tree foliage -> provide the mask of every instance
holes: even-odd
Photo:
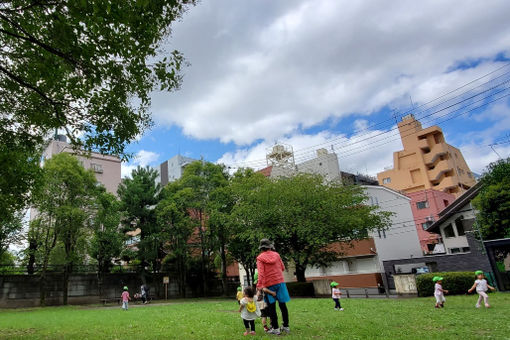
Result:
[[[494,239],[510,237],[510,157],[490,164],[487,170],[483,175],[481,180],[482,186],[479,195],[472,201],[478,211],[477,219],[482,235],[484,239]]]

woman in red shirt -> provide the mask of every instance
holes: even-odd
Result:
[[[258,279],[257,286],[258,289],[266,288],[274,294],[265,294],[266,303],[268,304],[268,316],[270,317],[272,328],[267,332],[273,334],[279,334],[282,332],[290,333],[288,310],[286,304],[290,298],[284,279],[283,274],[285,267],[278,253],[274,251],[274,245],[269,239],[261,239],[259,247],[261,253],[257,258]],[[281,330],[278,326],[278,322],[276,310],[276,302],[277,300],[282,314],[283,324]]]

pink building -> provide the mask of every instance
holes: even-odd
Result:
[[[405,194],[411,198],[411,207],[419,238],[421,247],[425,254],[436,252],[439,250],[437,248],[434,252],[434,249],[437,243],[439,243],[439,235],[434,233],[430,233],[426,231],[433,223],[433,222],[438,220],[438,213],[455,200],[455,196],[452,194],[432,189],[428,189],[424,190]]]

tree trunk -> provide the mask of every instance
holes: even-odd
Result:
[[[33,275],[34,273],[35,257],[35,253],[37,249],[37,242],[34,240],[30,240],[29,243],[29,258],[27,266],[27,272],[29,275]]]
[[[228,288],[227,275],[227,261],[225,247],[224,243],[222,242],[220,249],[221,263],[221,272],[222,270],[221,277],[222,283],[223,297],[227,295]]]
[[[68,303],[68,292],[69,274],[69,264],[66,263],[64,267],[63,280],[63,305],[67,305]]]
[[[306,282],[305,271],[306,270],[306,266],[299,264],[296,263],[295,267],[295,272],[296,278],[298,282]]]

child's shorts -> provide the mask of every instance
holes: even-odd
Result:
[[[445,302],[445,298],[443,294],[436,294],[434,295],[436,299],[436,303],[441,303]]]

